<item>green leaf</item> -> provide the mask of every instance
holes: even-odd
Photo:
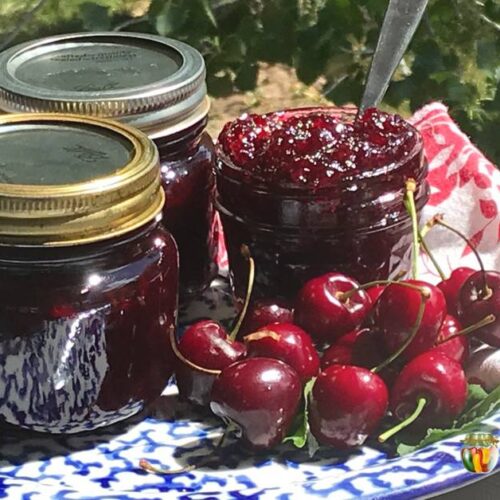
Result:
[[[221,71],[215,74],[207,74],[207,86],[210,94],[217,97],[222,96],[226,96],[230,94],[234,90],[233,83],[233,76],[230,71]]]
[[[484,418],[489,415],[490,415],[498,409],[500,409],[500,384],[490,393],[484,398],[480,400],[469,409],[462,413],[457,422],[458,425],[462,425],[474,419],[480,418]]]
[[[363,84],[359,78],[345,77],[340,80],[330,91],[326,93],[327,98],[332,100],[337,105],[341,105],[349,103],[356,103],[360,101],[363,89]]]
[[[312,84],[324,71],[324,60],[321,58],[312,57],[309,49],[305,49],[300,48],[295,56],[294,61],[298,77],[306,84]]]
[[[243,40],[235,35],[229,35],[224,41],[220,53],[221,58],[223,59],[225,63],[234,64],[243,63],[245,60],[246,50],[246,46]]]
[[[80,10],[80,14],[82,18],[84,28],[89,31],[94,31],[107,30],[111,28],[111,21],[108,8],[98,4],[89,2],[81,5]]]
[[[468,396],[466,406],[462,413],[464,414],[466,413],[477,404],[482,401],[488,397],[488,393],[478,384],[468,384]]]
[[[209,2],[209,0],[199,0],[201,4],[202,9],[205,14],[207,18],[213,26],[215,28],[217,28],[217,21],[215,17]]]
[[[308,441],[309,436],[308,411],[309,398],[315,381],[315,377],[305,384],[303,392],[303,405],[302,410],[297,415],[296,424],[293,428],[292,433],[284,438],[283,443],[290,442],[297,448],[303,448]]]
[[[253,63],[247,63],[242,66],[237,73],[235,80],[235,84],[240,90],[245,91],[249,91],[255,88],[257,82],[258,72],[258,65]]]
[[[163,36],[172,35],[180,30],[186,21],[189,13],[189,10],[184,7],[181,0],[167,0],[162,8],[156,17],[154,25],[157,32]]]
[[[297,0],[297,5],[299,17],[299,28],[309,27],[315,25],[318,21],[319,14],[321,10],[325,7],[327,0]]]
[[[484,419],[491,415],[500,409],[500,386],[494,389],[491,393],[484,396],[478,386],[468,386],[472,387],[469,401],[472,403],[470,407],[464,411],[451,428],[445,429],[428,429],[424,438],[416,444],[400,443],[397,448],[398,455],[404,455],[426,446],[447,438],[478,430],[485,431],[493,430],[493,428],[483,423]],[[477,403],[473,403],[474,399]]]

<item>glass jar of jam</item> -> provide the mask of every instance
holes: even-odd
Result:
[[[163,223],[175,238],[179,248],[181,297],[202,290],[216,274],[216,244],[214,232],[214,152],[212,140],[205,131],[209,104],[206,92],[204,60],[197,50],[181,42],[148,34],[105,32],[95,33],[67,34],[29,42],[9,49],[0,55],[0,108],[9,112],[65,112],[114,118],[134,126],[148,135],[156,144],[160,153],[162,181],[166,194]]]
[[[247,278],[247,266],[240,253],[241,244],[248,245],[256,263],[255,296],[293,298],[305,281],[314,276],[334,270],[348,274],[363,282],[389,278],[408,268],[411,245],[411,222],[403,204],[405,179],[413,178],[417,181],[416,201],[419,212],[427,200],[428,190],[422,140],[417,131],[400,117],[371,109],[354,121],[356,109],[308,108],[258,115],[245,115],[225,126],[219,137],[217,148],[217,207],[220,212],[227,244],[233,286],[237,297],[244,297]]]
[[[0,116],[0,421],[28,429],[56,433],[69,433],[90,430],[132,416],[160,395],[173,371],[173,355],[169,341],[169,332],[176,324],[178,293],[178,255],[174,239],[159,223],[165,197],[160,180],[158,154],[153,143],[143,134],[125,125],[74,115],[42,114],[13,114]]]

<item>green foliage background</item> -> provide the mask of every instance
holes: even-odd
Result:
[[[0,5],[0,41],[15,29],[15,42],[49,34],[83,30],[117,29],[155,33],[184,40],[198,48],[207,60],[209,90],[214,95],[223,95],[240,90],[252,90],[256,84],[259,61],[281,62],[295,67],[299,78],[307,84],[321,76],[325,78],[323,94],[337,104],[359,101],[364,80],[388,0],[92,0],[45,0],[30,20],[22,15],[35,4],[35,0],[1,0]],[[424,19],[388,91],[385,103],[404,112],[412,111],[427,102],[435,99],[444,101],[459,124],[494,161],[500,163],[500,142],[498,132],[500,121],[500,35],[500,0],[430,0]]]

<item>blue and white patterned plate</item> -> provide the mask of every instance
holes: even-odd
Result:
[[[143,414],[109,428],[83,435],[55,436],[23,432],[7,428],[0,429],[0,498],[59,499],[151,499],[173,498],[192,499],[279,498],[330,497],[339,500],[357,497],[370,498],[413,498],[427,496],[455,488],[484,477],[467,472],[460,460],[461,436],[445,440],[401,458],[390,458],[384,450],[367,446],[350,453],[341,453],[322,448],[312,459],[304,452],[285,445],[272,454],[250,456],[240,449],[237,441],[230,440],[219,450],[213,449],[223,430],[217,420],[193,414],[189,408],[178,402],[172,384],[148,415]],[[224,287],[218,282],[205,295],[205,299],[184,312],[184,317],[213,316],[215,303],[218,315],[229,318],[231,310]],[[173,469],[200,461],[203,456],[201,468],[183,474],[163,476],[146,473],[139,468],[139,459],[144,458],[154,464]],[[484,422],[500,432],[500,413]]]

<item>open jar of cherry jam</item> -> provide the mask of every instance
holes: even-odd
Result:
[[[417,183],[416,203],[419,212],[427,200],[428,190],[422,140],[416,129],[399,117],[370,108],[355,121],[356,109],[320,108],[306,108],[259,115],[245,115],[225,126],[219,137],[217,148],[217,206],[220,212],[228,250],[232,281],[236,296],[244,297],[247,278],[247,266],[240,253],[241,244],[247,244],[256,262],[255,296],[292,298],[308,278],[333,270],[349,274],[362,282],[389,278],[408,268],[411,245],[411,221],[403,205],[405,179],[414,178]]]
[[[213,201],[215,185],[214,174],[214,150],[212,141],[205,130],[209,105],[206,93],[204,60],[197,50],[181,42],[161,37],[137,33],[102,32],[94,33],[67,34],[28,42],[9,49],[0,55],[0,108],[9,112],[65,112],[113,118],[134,126],[148,135],[157,145],[160,155],[162,184],[167,196],[162,224],[172,233],[178,245],[180,257],[180,287],[181,297],[197,292],[205,287],[216,273],[216,244]]]
[[[42,114],[0,116],[0,421],[27,429],[55,433],[74,433],[108,425],[133,415],[160,395],[173,371],[173,356],[169,341],[169,331],[176,325],[178,293],[178,255],[174,239],[159,223],[165,196],[161,187],[157,149],[145,135],[125,125],[74,115]]]

